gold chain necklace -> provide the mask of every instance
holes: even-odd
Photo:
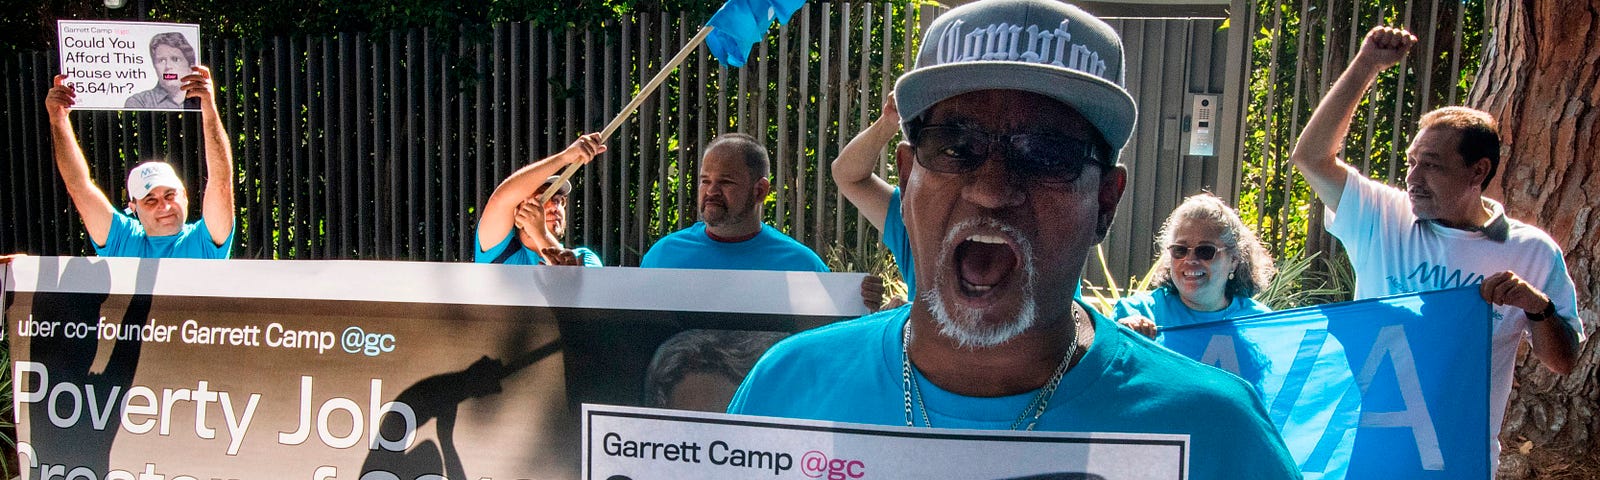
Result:
[[[1078,324],[1080,317],[1078,308],[1073,306],[1072,339],[1069,343],[1068,350],[1052,376],[1041,388],[1009,428],[1015,431],[1026,422],[1024,431],[1032,431],[1047,408],[1078,349]],[[909,360],[910,320],[903,326],[902,357],[903,389],[906,426],[915,427],[914,410],[920,412],[923,426],[932,427],[920,392],[920,388],[913,375],[914,368]]]

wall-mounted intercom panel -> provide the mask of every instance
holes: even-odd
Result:
[[[1188,137],[1188,155],[1195,156],[1214,156],[1218,131],[1217,126],[1219,95],[1193,94],[1191,100],[1187,133]]]

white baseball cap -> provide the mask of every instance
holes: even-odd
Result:
[[[547,180],[542,184],[542,188],[549,188],[550,185],[554,185],[558,182],[561,182],[557,193],[563,195],[568,195],[573,188],[573,186],[571,182],[567,180],[563,180],[560,175],[555,175],[547,178]]]
[[[172,167],[165,162],[153,161],[140,164],[132,169],[128,174],[127,185],[130,200],[137,201],[143,198],[156,188],[163,186],[170,187],[177,190],[184,190],[184,185]]]

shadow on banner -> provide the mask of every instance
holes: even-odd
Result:
[[[312,478],[324,480],[574,478],[580,470],[579,413],[581,404],[642,405],[664,398],[705,405],[724,404],[750,363],[782,335],[848,318],[859,308],[859,274],[555,268],[409,262],[226,261],[43,257],[15,261],[6,280],[4,313],[15,381],[18,445],[24,478]],[[684,331],[713,333],[710,348],[661,348]],[[737,355],[722,355],[731,338],[752,338]]]
[[[1163,345],[1190,358],[1235,373],[1255,385],[1288,447],[1308,479],[1366,478],[1489,478],[1488,374],[1491,327],[1488,308],[1475,286],[1288,310],[1219,322],[1163,329]]]

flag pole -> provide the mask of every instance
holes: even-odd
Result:
[[[687,57],[691,53],[698,48],[713,29],[710,25],[705,25],[689,41],[647,84],[642,87],[640,91],[607,125],[600,133],[600,143],[604,144],[609,138],[654,92],[666,79]],[[582,165],[576,164],[569,164],[561,170],[560,179],[553,184],[558,185],[569,180]],[[538,198],[538,204],[545,204],[560,188],[549,188]]]

